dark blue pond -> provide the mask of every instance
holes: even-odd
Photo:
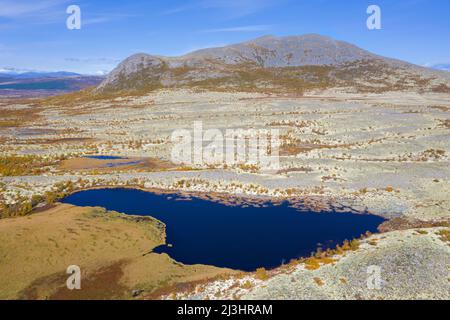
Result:
[[[230,206],[196,198],[187,199],[177,195],[161,195],[134,189],[99,189],[78,192],[66,197],[63,202],[81,206],[98,206],[132,215],[152,216],[166,224],[167,243],[173,246],[160,246],[152,251],[159,253],[166,253],[174,259],[185,264],[204,264],[243,270],[252,271],[259,267],[274,268],[294,258],[308,256],[320,246],[324,248],[333,247],[347,239],[354,239],[367,231],[375,232],[384,219],[375,215],[330,212],[326,213],[300,212],[285,203],[277,206],[266,202],[265,207],[248,207]]]

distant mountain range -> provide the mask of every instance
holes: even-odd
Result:
[[[53,72],[42,72],[32,71],[19,73],[17,72],[10,72],[6,71],[4,72],[0,72],[0,77],[6,77],[16,79],[25,79],[46,78],[58,78],[65,77],[82,76],[81,74],[70,72],[63,71]]]
[[[444,63],[442,64],[435,64],[428,67],[438,70],[450,71],[450,63]]]
[[[115,68],[96,89],[96,93],[117,93],[126,92],[143,93],[157,88],[178,87],[194,87],[221,90],[265,90],[285,92],[302,92],[313,89],[340,88],[362,92],[379,92],[397,90],[432,91],[437,92],[450,92],[450,73],[422,67],[401,61],[378,56],[349,43],[314,34],[283,37],[266,36],[249,41],[224,47],[199,50],[179,57],[167,57],[144,54],[136,54],[126,59]]]
[[[0,96],[15,97],[35,97],[61,94],[75,91],[89,87],[97,86],[105,78],[102,76],[95,76],[83,75],[76,73],[63,71],[51,72],[27,71],[23,72],[12,69],[0,69]]]

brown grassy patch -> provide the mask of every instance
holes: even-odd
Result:
[[[283,136],[280,137],[281,141],[279,151],[280,155],[285,156],[289,156],[296,155],[300,153],[305,153],[309,152],[313,150],[325,149],[348,148],[352,146],[348,144],[336,145],[328,145],[317,143],[313,143],[303,142],[298,139],[287,139]],[[323,134],[323,132],[320,133]]]
[[[389,220],[382,223],[378,228],[380,232],[388,232],[398,230],[416,229],[419,228],[424,229],[428,228],[441,227],[450,227],[450,220],[434,221],[424,221],[420,220],[401,217],[397,217]]]
[[[325,284],[323,280],[317,277],[314,277],[313,279],[318,286],[323,286]]]
[[[444,120],[440,120],[440,126],[446,128],[450,128],[450,119],[446,119]]]
[[[41,106],[52,106],[73,107],[85,103],[96,101],[109,100],[114,98],[119,95],[113,93],[107,94],[94,94],[95,87],[91,87],[75,92],[64,94],[63,95],[53,96],[37,100],[36,103]]]
[[[0,104],[0,128],[5,127],[3,128],[14,127],[22,127],[28,125],[30,122],[38,120],[40,117],[39,112],[43,109],[29,105],[30,107],[17,109],[11,108],[4,108],[4,104]],[[14,101],[10,102],[14,104]]]
[[[445,242],[449,245],[450,245],[450,230],[446,229],[447,230],[441,230],[438,232],[436,233],[439,235],[441,240]]]
[[[331,264],[337,261],[333,259],[328,257],[319,258],[315,257],[310,257],[305,260],[305,268],[308,270],[315,270],[319,269],[321,265]]]
[[[432,105],[434,106],[430,106],[430,108],[439,110],[445,112],[449,111],[450,109],[448,106],[438,105]]]
[[[221,274],[234,272],[230,270],[198,265],[186,266],[172,260],[166,255],[147,253],[154,247],[164,243],[164,226],[158,221],[149,217],[131,217],[97,208],[83,208],[60,204],[50,210],[26,217],[0,220],[0,251],[2,258],[0,265],[0,274],[8,274],[8,277],[0,277],[0,299],[13,299],[20,296],[35,299],[49,298],[54,299],[75,299],[131,298],[131,290],[144,290],[144,295],[184,282],[193,281],[205,281]],[[78,292],[69,292],[64,288],[67,277],[66,268],[73,264],[80,266],[82,273],[81,284],[82,290]]]
[[[255,165],[245,164],[240,164],[239,167],[242,170],[246,172],[255,173],[259,172],[260,169],[259,166]]]
[[[162,171],[172,169],[176,169],[175,165],[168,161],[155,158],[136,158],[112,159],[97,159],[81,157],[82,158],[73,158],[65,160],[60,163],[59,169],[65,171],[97,171],[97,174],[118,171],[131,170],[141,172]]]
[[[128,288],[119,282],[123,274],[122,266],[125,262],[116,262],[109,266],[102,267],[88,275],[82,276],[82,286],[81,290],[69,290],[65,285],[65,281],[68,276],[62,273],[58,273],[35,281],[21,292],[20,299],[39,299],[48,290],[47,294],[44,298],[52,300],[95,300],[124,298],[127,294],[131,294]],[[51,288],[57,288],[52,293]]]

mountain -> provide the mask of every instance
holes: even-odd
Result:
[[[63,71],[60,71],[56,72],[27,72],[19,74],[18,74],[13,78],[20,79],[26,79],[45,78],[54,78],[77,77],[82,76],[81,74],[70,72]]]
[[[437,70],[450,71],[450,63],[442,63],[440,64],[436,64],[429,66],[432,68]]]
[[[119,93],[123,92],[144,93],[150,90],[167,87],[195,87],[220,90],[264,90],[301,93],[307,90],[340,87],[363,92],[378,92],[396,90],[407,90],[445,92],[450,92],[450,73],[429,69],[404,62],[379,56],[346,42],[315,34],[283,37],[266,36],[249,41],[224,47],[199,50],[179,57],[167,57],[150,55],[142,53],[133,55],[119,64],[96,89],[96,93]]]
[[[4,78],[15,79],[23,79],[46,78],[59,78],[64,77],[81,76],[81,74],[76,73],[72,72],[62,71],[51,72],[39,71],[20,71],[10,68],[6,68],[4,69],[0,69],[0,77]]]
[[[9,68],[7,69],[0,69],[0,97],[36,97],[54,95],[77,91],[82,89],[99,85],[104,80],[104,76],[95,76],[81,75],[76,73],[63,71],[53,72],[25,71],[17,71]]]

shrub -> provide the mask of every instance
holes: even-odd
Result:
[[[359,249],[360,244],[359,241],[360,240],[354,239],[351,241],[350,242],[350,250],[355,251],[358,249]]]
[[[439,235],[441,240],[448,243],[450,246],[450,230],[441,230],[438,232],[438,236]]]
[[[252,284],[250,281],[247,281],[240,286],[244,289],[248,289],[252,288],[253,285]]]
[[[10,204],[1,203],[0,206],[0,218],[12,217],[17,216],[24,216],[31,212],[33,207],[32,206],[31,202],[24,198],[23,199],[19,199],[16,204]]]
[[[320,268],[320,264],[318,259],[314,257],[309,257],[305,262],[305,268],[308,270],[315,270]]]
[[[34,207],[39,204],[45,201],[45,200],[44,196],[40,195],[33,195],[31,199],[31,205]]]
[[[256,271],[255,276],[257,279],[262,280],[263,280],[263,281],[268,279],[269,277],[265,268],[258,268]]]
[[[27,156],[21,156],[10,155],[6,156],[0,156],[0,176],[14,176],[35,175],[39,175],[48,171],[50,166],[56,164],[56,161],[47,160],[42,157],[29,155]]]
[[[308,270],[315,270],[319,269],[321,264],[331,264],[335,262],[335,260],[331,258],[327,257],[323,257],[319,258],[315,257],[311,257],[305,260],[305,268]]]

